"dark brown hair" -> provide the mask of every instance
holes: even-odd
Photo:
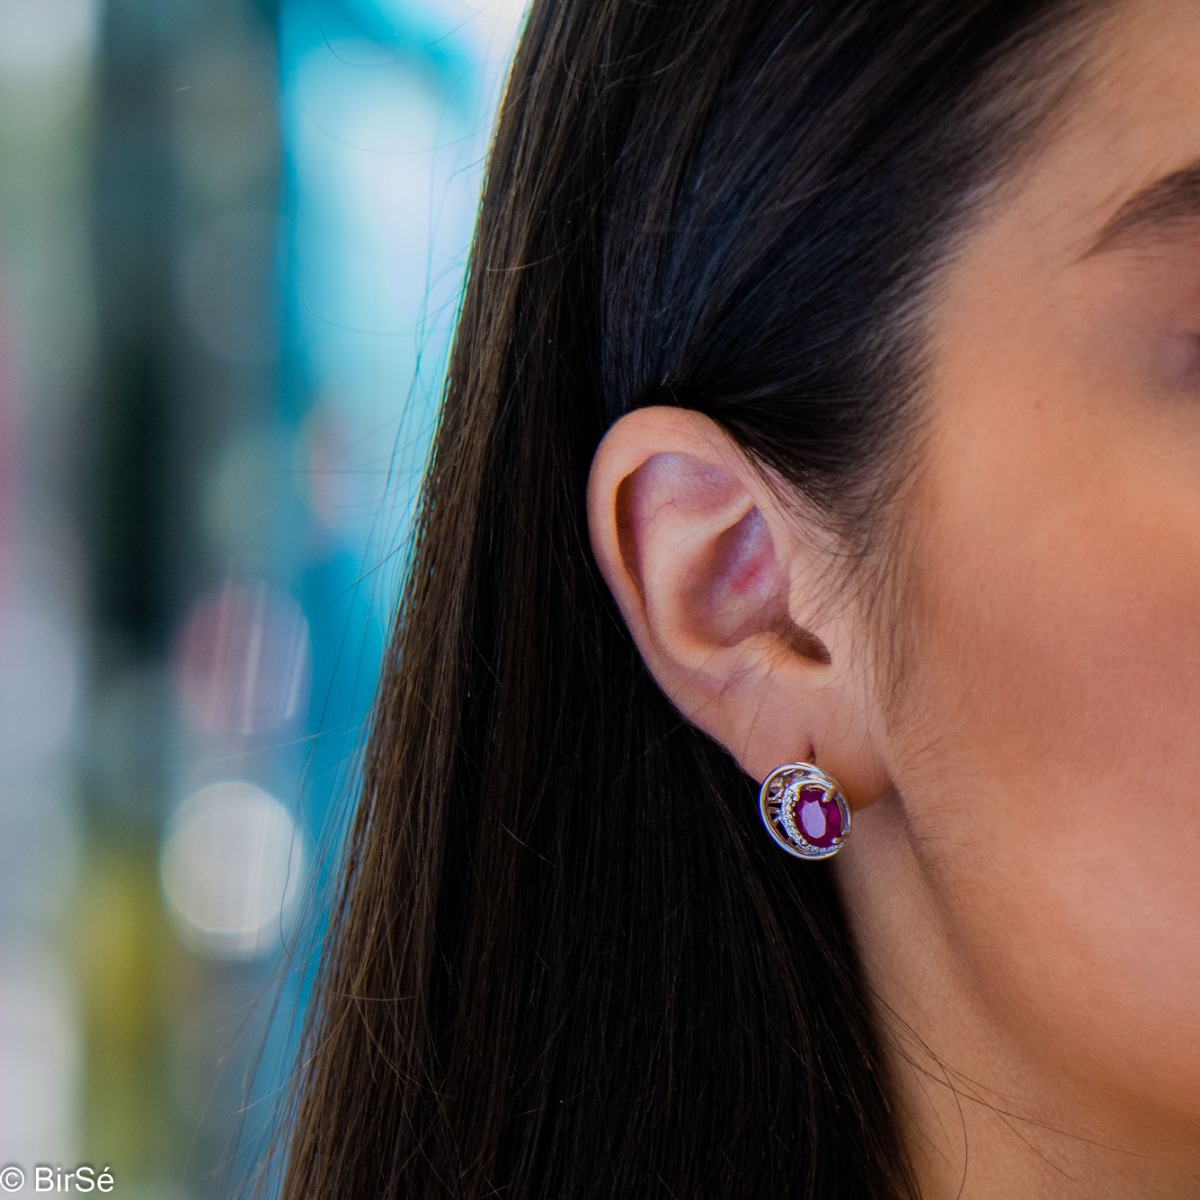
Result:
[[[860,568],[871,562],[917,429],[922,300],[988,185],[1040,129],[1066,83],[1076,4],[1039,0],[534,0],[502,106],[405,590],[383,671],[357,810],[290,1104],[280,1119],[284,1200],[454,1197],[901,1197],[915,1194],[891,1107],[881,1032],[828,871],[779,855],[757,825],[755,789],[727,753],[683,720],[653,683],[632,644],[590,554],[583,499],[590,458],[609,424],[637,405],[672,402],[701,410],[828,518]]]

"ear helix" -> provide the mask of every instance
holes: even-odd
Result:
[[[766,777],[760,789],[759,806],[764,825],[775,842],[786,852],[798,858],[813,860],[831,857],[845,844],[851,830],[851,812],[841,788],[834,779],[811,762],[786,763],[776,768]]]

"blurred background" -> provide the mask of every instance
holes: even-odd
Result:
[[[0,0],[0,1168],[33,1165],[108,1167],[117,1197],[231,1196],[260,1146],[314,964],[296,922],[333,867],[331,852],[353,799],[358,751],[406,555],[412,503],[430,439],[491,125],[523,9],[522,0]]]

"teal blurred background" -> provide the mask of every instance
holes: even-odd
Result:
[[[233,1196],[258,1153],[285,1075],[339,833],[354,799],[358,751],[406,555],[412,504],[431,434],[493,116],[522,13],[520,0],[0,0],[0,1164],[109,1167],[116,1197]]]

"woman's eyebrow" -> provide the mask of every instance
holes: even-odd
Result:
[[[1200,221],[1200,159],[1188,166],[1165,176],[1146,186],[1125,202],[1107,222],[1082,258],[1086,258],[1109,250],[1168,236],[1176,232],[1179,226]]]

